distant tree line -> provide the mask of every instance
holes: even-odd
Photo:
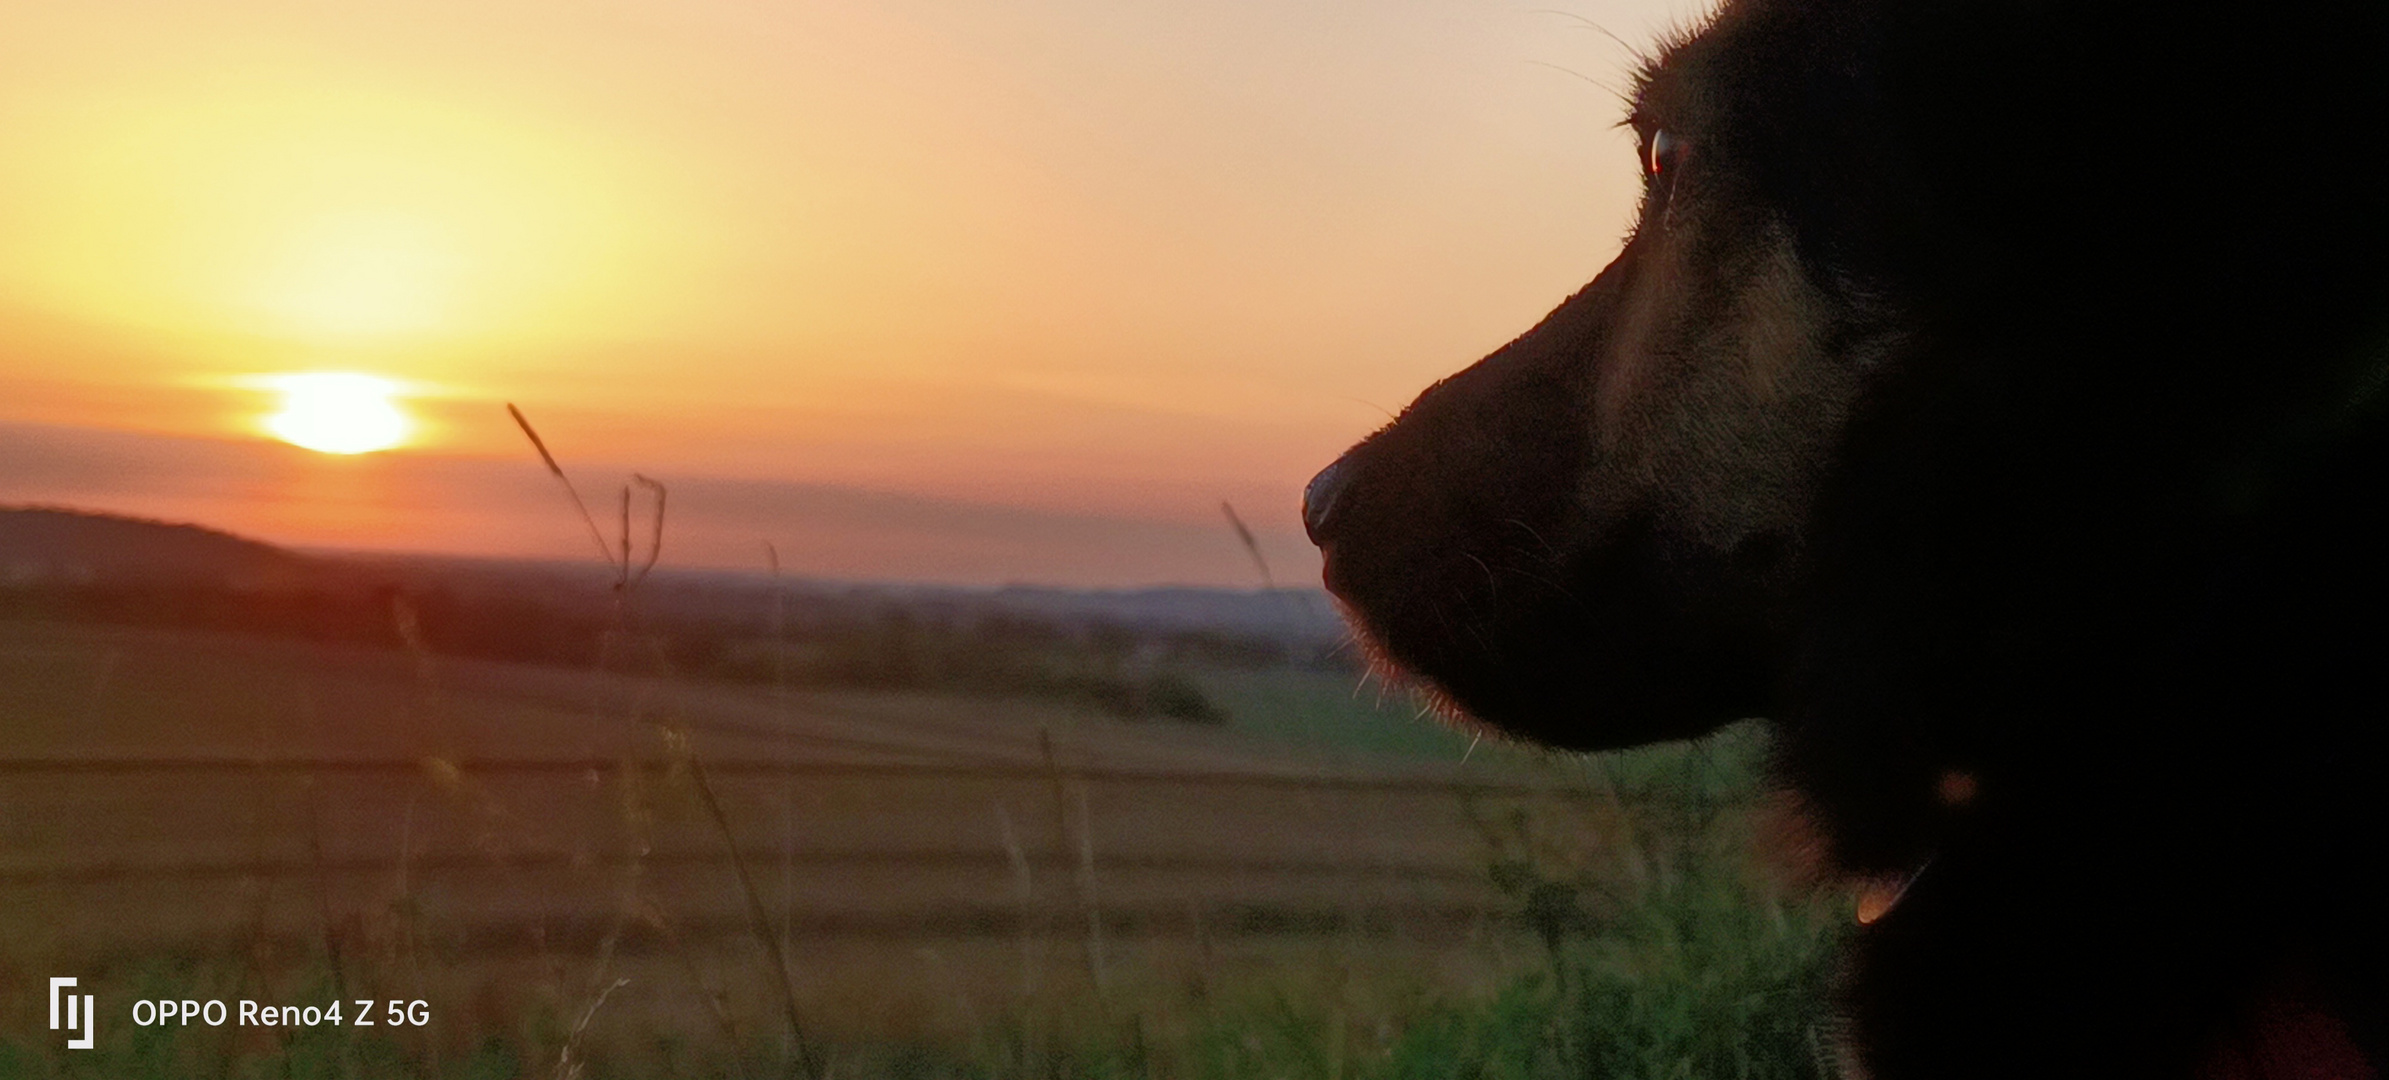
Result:
[[[403,584],[335,580],[300,589],[254,590],[202,584],[170,585],[56,581],[0,585],[0,618],[51,620],[236,633],[388,649],[413,649],[462,658],[588,668],[605,660],[609,641],[635,645],[636,659],[617,652],[617,662],[658,662],[687,677],[799,688],[845,688],[1026,696],[1073,703],[1110,716],[1215,723],[1226,718],[1195,676],[1201,672],[1340,667],[1350,662],[1324,646],[1255,634],[1059,618],[882,597],[862,600],[803,594],[783,597],[775,604],[618,603],[602,590],[457,588],[435,581]]]

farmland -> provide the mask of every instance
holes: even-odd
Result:
[[[0,624],[0,725],[11,741],[0,775],[0,1008],[38,1034],[45,974],[77,972],[102,1002],[103,1044],[174,1070],[237,1071],[327,1053],[334,1073],[723,1073],[829,1067],[1007,1074],[1063,1070],[1348,1075],[1397,1059],[1396,1045],[1504,993],[1533,993],[1591,927],[1633,906],[1611,888],[1682,861],[1662,851],[1703,829],[1656,829],[1658,817],[1741,820],[1750,797],[1747,738],[1703,754],[1607,763],[1479,746],[1354,690],[1349,676],[1287,667],[1204,674],[1226,723],[1131,722],[1050,698],[905,690],[815,689],[679,677],[660,670],[543,666],[187,630],[17,620]],[[140,1028],[126,1008],[137,997],[252,999],[297,1005],[331,998],[426,1000],[432,1023],[385,1033]],[[1691,770],[1695,799],[1647,812],[1650,770]],[[20,1039],[18,1071],[77,1065]]]

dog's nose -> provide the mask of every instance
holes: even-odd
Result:
[[[1303,516],[1306,532],[1315,545],[1324,546],[1328,541],[1328,530],[1333,520],[1337,502],[1353,471],[1347,455],[1329,465],[1313,477],[1306,486],[1303,499]]]

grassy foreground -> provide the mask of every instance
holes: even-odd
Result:
[[[1586,775],[1551,799],[1485,799],[1466,808],[1484,847],[1483,871],[1507,902],[1507,912],[1462,947],[1487,974],[1459,992],[1412,951],[1388,949],[1359,929],[1319,942],[1297,960],[1213,971],[1123,971],[1108,988],[1061,980],[1000,1014],[963,1011],[963,1022],[811,1035],[802,1059],[775,1025],[768,995],[716,993],[713,1015],[668,1029],[628,1030],[597,1015],[603,996],[520,1000],[434,1037],[401,1029],[228,1029],[103,1026],[97,1050],[70,1053],[41,1024],[41,970],[0,971],[12,1033],[0,1042],[0,1078],[612,1077],[1015,1078],[1184,1078],[1190,1080],[1435,1080],[1446,1078],[1801,1078],[1825,1076],[1827,957],[1848,916],[1845,898],[1794,894],[1770,882],[1751,861],[1759,734],[1735,729],[1703,743],[1551,763]],[[147,997],[332,999],[335,969],[320,956],[292,958],[271,975],[249,960],[129,955],[89,975]],[[811,986],[807,995],[835,997],[851,988]]]

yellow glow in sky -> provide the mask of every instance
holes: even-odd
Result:
[[[604,0],[116,0],[0,5],[0,427],[236,440],[363,448],[404,439],[405,454],[312,463],[352,480],[404,457],[518,461],[523,448],[500,403],[519,400],[577,461],[669,475],[811,485],[1212,530],[1227,499],[1289,560],[1314,559],[1295,512],[1304,480],[1431,382],[1510,340],[1590,278],[1613,254],[1641,191],[1633,137],[1616,126],[1634,49],[1698,14],[1710,0],[1581,0],[1567,4],[1053,0]],[[244,371],[375,371],[411,393],[309,407],[261,429]],[[296,494],[176,472],[173,510],[236,531],[290,520],[222,493]],[[95,501],[132,483],[111,463],[105,485],[37,492],[0,466],[0,500]],[[511,539],[446,527],[439,542],[492,551]],[[294,527],[267,537],[292,542],[376,543]],[[430,521],[419,500],[389,508],[388,521]],[[1215,572],[1245,573],[1233,543]]]
[[[0,263],[0,298],[130,335],[215,335],[325,347],[420,347],[653,332],[634,317],[677,289],[645,277],[660,262],[656,238],[687,233],[674,201],[654,190],[646,153],[623,150],[588,124],[547,116],[501,100],[462,101],[444,86],[396,86],[392,77],[284,57],[235,59],[201,53],[156,70],[84,77],[95,85],[59,89],[0,121],[13,162],[0,176],[0,222],[12,240]],[[185,355],[194,368],[221,359]]]
[[[400,389],[390,380],[354,373],[322,372],[268,377],[261,381],[280,392],[281,409],[263,419],[264,427],[278,439],[307,449],[336,454],[352,454],[391,449],[404,443],[414,426],[394,400]]]

